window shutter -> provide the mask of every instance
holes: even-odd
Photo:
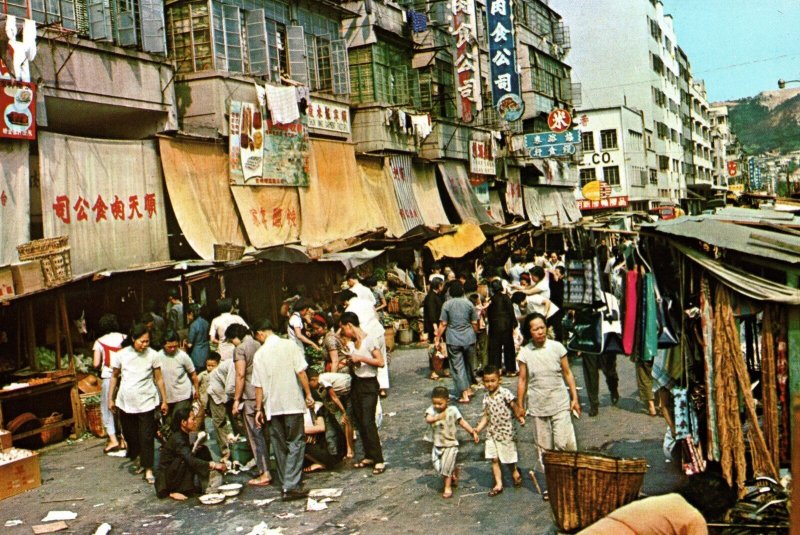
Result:
[[[245,11],[245,22],[246,26],[250,73],[260,75],[269,73],[269,63],[267,47],[267,38],[265,26],[265,16],[263,8],[258,10]]]
[[[92,40],[101,40],[112,41],[112,32],[110,10],[104,0],[88,0],[89,35]]]
[[[121,0],[116,3],[117,8],[116,25],[116,38],[117,44],[124,47],[137,45],[137,32],[135,20],[135,14],[132,3],[125,0]]]
[[[75,4],[74,0],[59,0],[59,3],[62,27],[73,30],[77,30]]]
[[[287,31],[287,37],[289,52],[290,76],[295,81],[307,85],[309,84],[308,65],[307,66],[304,30],[302,26],[288,26]]]
[[[331,42],[331,55],[333,86],[333,94],[347,95],[351,93],[350,82],[349,63],[348,52],[345,40],[335,40]]]
[[[166,54],[166,38],[164,18],[163,4],[161,0],[140,0],[140,27],[142,42],[142,50],[152,53],[162,54]]]

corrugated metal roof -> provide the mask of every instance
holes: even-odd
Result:
[[[659,233],[688,238],[696,239],[720,248],[791,264],[800,264],[800,237],[790,234],[753,228],[745,225],[723,220],[714,216],[689,216],[655,223],[642,225],[642,230],[651,230]]]

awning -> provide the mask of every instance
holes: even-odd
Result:
[[[115,269],[169,259],[165,205],[160,166],[155,141],[121,141],[84,138],[41,132],[38,137],[43,233],[45,237],[69,236],[71,267],[76,276],[102,269]]]
[[[29,241],[30,219],[30,198],[29,141],[5,140],[0,145],[0,230],[0,266],[18,261],[16,246]]]
[[[478,199],[470,184],[465,164],[458,162],[449,161],[438,164],[444,182],[449,195],[456,210],[463,223],[472,223],[492,225],[496,223],[489,215],[485,207]]]
[[[231,243],[242,245],[246,243],[244,231],[235,207],[228,176],[229,161],[222,145],[213,143],[160,138],[161,159],[170,200],[178,222],[188,242],[199,256],[205,260],[213,260],[213,244],[218,243]]]
[[[563,188],[547,187],[525,187],[523,189],[523,201],[529,220],[536,226],[566,226],[581,220],[581,214],[572,190]]]
[[[501,224],[505,224],[505,217],[499,192],[495,190],[489,190],[489,197],[490,201],[489,206],[489,213],[490,217]]]
[[[363,182],[355,157],[354,145],[347,143],[317,139],[311,139],[312,150],[311,167],[309,186],[299,188],[300,203],[302,211],[302,221],[300,235],[302,244],[310,247],[322,246],[335,240],[346,239],[384,226],[382,208],[369,196]]]
[[[411,155],[394,155],[386,159],[385,171],[393,186],[401,221],[406,233],[420,226],[425,224],[412,187],[414,180],[414,175]]]
[[[300,228],[300,207],[297,187],[265,186],[231,186],[231,191],[248,236],[250,242],[254,247],[263,248],[286,243],[299,241]]]
[[[441,202],[441,199],[436,182],[434,165],[416,161],[413,165],[414,179],[412,183],[412,188],[424,221],[425,225],[429,227],[437,227],[443,225],[450,225],[451,223],[448,219]]]
[[[766,301],[791,305],[800,305],[800,290],[776,283],[769,280],[730,266],[725,265],[685,245],[670,240],[670,244],[691,259],[709,271],[721,283],[738,293],[759,301]]]
[[[400,215],[400,211],[394,189],[392,185],[391,178],[387,176],[383,157],[364,157],[357,160],[363,183],[369,195],[378,206],[382,207],[383,223],[387,229],[387,235],[393,237],[399,237],[405,234],[406,230]]]
[[[524,207],[522,195],[522,189],[519,168],[508,165],[506,168],[506,185],[505,198],[507,210],[510,214],[522,217],[525,217]]]
[[[320,261],[327,262],[341,262],[347,270],[353,269],[380,256],[385,251],[378,251],[374,250],[362,249],[361,251],[357,251],[330,253],[323,255],[320,259]]]
[[[455,233],[439,237],[428,242],[426,245],[430,250],[435,260],[438,260],[444,257],[455,258],[460,258],[479,247],[486,241],[486,238],[478,225],[471,223],[466,223],[457,226],[457,229]]]
[[[280,262],[302,264],[310,263],[312,261],[305,247],[294,244],[289,244],[285,245],[280,245],[260,250],[254,253],[252,253],[254,257],[265,260],[276,262]]]

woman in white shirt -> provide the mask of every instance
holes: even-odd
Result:
[[[128,446],[127,457],[131,459],[139,458],[139,468],[136,473],[144,472],[144,479],[152,485],[155,481],[153,471],[154,443],[156,431],[154,415],[155,409],[160,406],[161,414],[166,415],[168,411],[166,391],[161,372],[158,353],[149,347],[150,335],[145,324],[135,324],[128,339],[131,344],[117,352],[112,359],[113,372],[110,384],[110,391],[114,392],[119,383],[116,399],[109,399],[108,406],[111,411],[119,410],[124,435]]]
[[[95,342],[93,349],[93,366],[101,370],[102,392],[101,412],[103,425],[108,437],[108,441],[103,453],[108,453],[119,449],[120,445],[117,435],[115,417],[109,408],[109,401],[111,394],[110,386],[113,373],[112,364],[112,356],[121,349],[122,344],[126,337],[124,334],[120,333],[116,316],[112,314],[104,314],[99,321],[99,328],[101,335]]]
[[[363,442],[364,458],[353,465],[357,468],[372,467],[375,475],[382,474],[385,470],[382,448],[375,420],[375,414],[380,390],[377,377],[378,370],[385,364],[380,342],[361,329],[358,316],[353,312],[345,312],[341,317],[340,321],[343,335],[348,338],[349,359],[353,366],[353,376],[351,386],[351,397],[355,423]]]

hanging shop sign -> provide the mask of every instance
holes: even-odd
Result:
[[[310,128],[345,134],[351,134],[349,106],[316,98],[308,104],[307,111],[308,120],[306,125]]]
[[[265,186],[308,186],[310,159],[310,148],[307,129],[304,125],[302,119],[286,124],[279,124],[265,119],[261,107],[254,104],[235,101],[231,101],[229,119],[229,140],[230,180],[232,185]]]
[[[3,115],[3,123],[0,132],[0,138],[36,140],[35,84],[5,79],[0,79],[0,109]]]
[[[604,181],[595,180],[587,183],[581,188],[581,193],[586,200],[598,200],[611,197],[612,190],[610,185]]]
[[[558,133],[568,130],[572,124],[572,116],[568,110],[560,108],[553,109],[548,116],[548,125],[551,131]]]
[[[470,140],[470,172],[483,175],[496,175],[495,157],[493,153],[491,141],[486,141]]]
[[[482,108],[478,42],[477,37],[477,20],[474,0],[451,0],[452,19],[451,32],[456,38],[455,64],[458,81],[458,90],[461,108],[461,119],[465,122],[471,122]]]
[[[581,143],[581,135],[579,130],[575,129],[559,133],[551,132],[533,133],[524,135],[525,148],[531,157],[536,158],[542,158],[564,156],[568,156],[576,153],[577,145]]]
[[[628,196],[616,196],[614,197],[604,198],[593,200],[588,199],[578,200],[578,207],[582,210],[592,210],[616,208],[626,208],[629,204]]]
[[[730,161],[728,162],[727,163],[727,167],[728,173],[730,177],[734,177],[738,175],[738,162],[734,161]]]
[[[490,0],[489,6],[487,10],[487,29],[489,40],[490,80],[492,91],[493,105],[501,118],[509,122],[517,121],[521,118],[524,111],[524,103],[520,95],[520,79],[516,63],[516,49],[514,29],[513,4],[512,0]]]

